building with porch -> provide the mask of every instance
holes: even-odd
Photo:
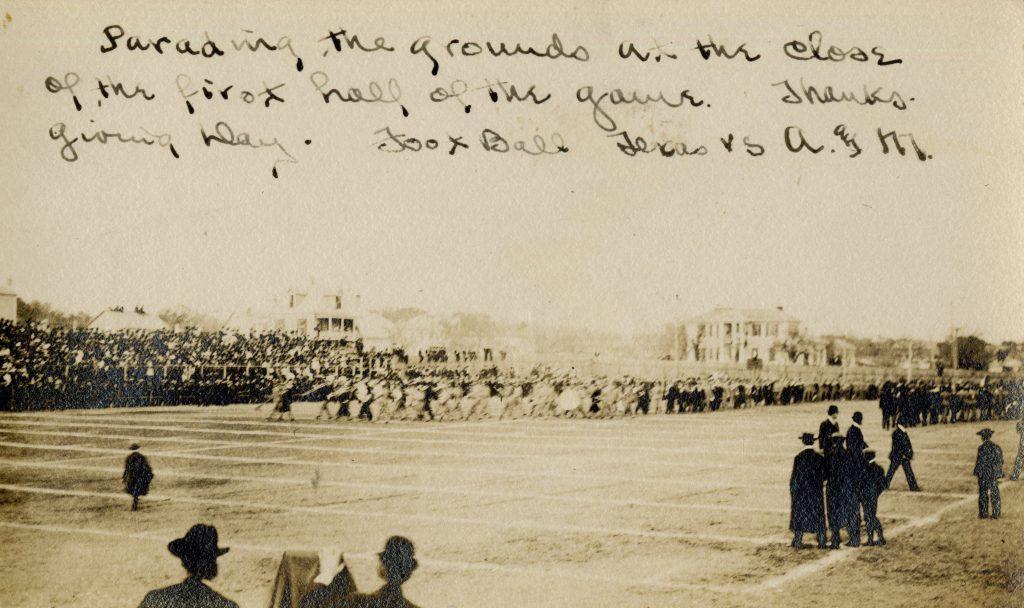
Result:
[[[800,320],[784,312],[782,307],[771,309],[748,309],[720,307],[702,315],[686,320],[679,335],[680,355],[690,362],[746,363],[752,360],[768,363],[802,362],[810,363],[820,354],[824,358],[824,353],[817,353],[818,348],[803,338]],[[801,361],[793,361],[794,350]]]
[[[307,288],[289,290],[282,300],[277,300],[272,310],[264,312],[247,311],[232,314],[224,324],[225,329],[248,333],[254,332],[281,331],[305,335],[314,339],[355,341],[360,338],[356,322],[362,313],[359,295],[348,295],[339,290],[323,290],[312,282]]]

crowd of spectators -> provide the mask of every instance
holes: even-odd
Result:
[[[42,409],[191,403],[216,404],[265,401],[269,396],[275,373],[287,368],[302,368],[316,372],[351,373],[355,369],[377,369],[389,366],[400,353],[363,353],[358,344],[342,341],[316,340],[280,331],[250,335],[227,332],[144,330],[101,331],[16,323],[0,319],[0,409]]]

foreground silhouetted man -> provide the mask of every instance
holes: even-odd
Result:
[[[790,482],[791,500],[791,508],[790,529],[793,533],[792,548],[804,548],[802,541],[804,533],[815,533],[819,549],[826,547],[826,530],[823,485],[825,477],[825,458],[814,450],[814,435],[805,432],[800,438],[805,447],[795,458]]]
[[[138,608],[238,608],[236,603],[222,596],[206,585],[203,581],[215,578],[218,572],[217,558],[229,551],[228,547],[218,547],[218,535],[215,527],[197,523],[181,538],[171,541],[168,545],[168,550],[181,560],[182,565],[188,573],[186,579],[178,584],[149,592],[140,604]]]
[[[132,511],[138,510],[140,496],[148,494],[150,484],[154,476],[147,459],[139,452],[140,446],[134,443],[129,448],[131,452],[126,459],[122,480],[126,492],[132,496]]]
[[[1001,504],[998,480],[1003,474],[1003,455],[1000,447],[990,440],[995,431],[985,428],[977,433],[982,439],[982,443],[978,449],[976,463],[973,474],[977,477],[979,490],[979,518],[987,518],[998,519],[1001,514]],[[991,517],[989,514],[991,505]]]
[[[379,555],[380,562],[379,573],[386,582],[381,588],[371,594],[353,593],[336,602],[322,604],[320,608],[418,608],[403,596],[401,587],[411,576],[418,564],[414,556],[414,545],[408,538],[395,536],[388,539],[384,549]]]

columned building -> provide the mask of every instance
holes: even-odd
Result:
[[[798,319],[784,312],[781,306],[773,309],[718,308],[685,322],[680,337],[680,350],[687,361],[746,363],[752,359],[767,363],[799,362],[807,364],[820,357],[816,347],[808,344],[809,350],[802,349],[801,340],[801,325]],[[797,351],[795,361],[790,357],[793,350]]]

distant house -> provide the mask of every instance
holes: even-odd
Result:
[[[116,331],[132,329],[143,330],[164,330],[169,329],[168,325],[156,315],[145,312],[142,308],[126,311],[121,307],[104,310],[88,324],[87,328],[103,331]]]
[[[288,291],[282,304],[278,303],[273,310],[262,312],[247,311],[230,315],[223,328],[243,333],[279,331],[305,335],[311,338],[329,340],[356,340],[360,337],[355,324],[362,312],[359,296],[344,296],[341,291],[326,291],[312,283],[305,289]]]
[[[6,286],[0,286],[0,320],[8,320],[13,322],[17,322],[17,296],[11,288],[9,280]]]
[[[784,312],[782,307],[771,309],[749,309],[720,307],[702,315],[686,320],[683,327],[682,338],[686,360],[693,361],[744,363],[754,358],[767,363],[784,361],[789,355],[789,347],[801,340],[801,324],[798,319]],[[806,353],[803,357],[805,363],[811,353]]]

